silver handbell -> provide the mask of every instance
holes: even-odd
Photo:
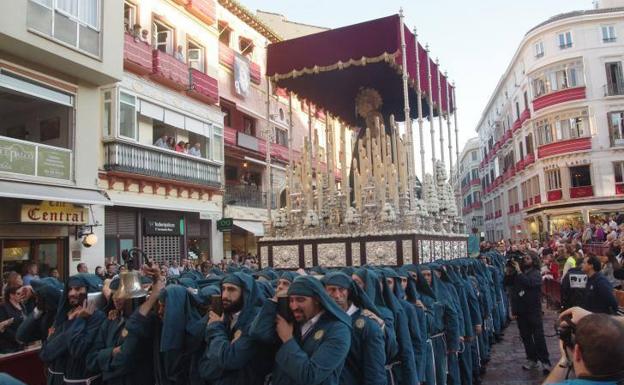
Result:
[[[127,271],[119,274],[119,278],[120,282],[119,287],[114,294],[116,298],[131,299],[138,298],[146,296],[148,292],[142,288],[140,275],[138,271]]]

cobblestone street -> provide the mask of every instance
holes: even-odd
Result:
[[[483,378],[483,385],[540,385],[545,377],[537,370],[526,371],[522,367],[526,360],[523,347],[516,322],[514,320],[505,331],[505,336],[503,341],[493,346],[491,360],[487,367],[487,372]],[[555,334],[553,325],[558,313],[544,306],[544,330],[551,362],[554,364],[559,360],[558,340]]]

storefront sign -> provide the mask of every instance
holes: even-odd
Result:
[[[29,175],[68,180],[71,178],[71,151],[66,149],[48,147],[4,137],[0,137],[0,171]]]
[[[48,201],[44,201],[39,205],[34,205],[26,204],[22,205],[20,218],[21,222],[30,223],[63,224],[86,224],[88,219],[88,209],[84,207],[76,206],[70,203]]]
[[[153,235],[174,236],[178,236],[182,235],[183,220],[172,219],[152,218],[144,218],[144,231],[145,235]]]
[[[233,218],[223,218],[217,221],[217,230],[223,232],[230,232],[233,226]]]

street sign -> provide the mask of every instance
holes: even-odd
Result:
[[[233,218],[223,218],[219,220],[217,220],[217,230],[223,232],[230,232],[232,228],[233,224]]]

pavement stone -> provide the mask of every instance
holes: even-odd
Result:
[[[516,322],[514,321],[505,329],[503,341],[493,346],[492,350],[491,359],[487,367],[487,372],[482,378],[482,385],[537,385],[541,384],[545,377],[538,369],[528,371],[521,368],[526,361],[524,350]],[[550,357],[551,363],[556,363],[560,359],[560,355],[558,345],[558,338],[555,334],[554,327],[554,323],[558,316],[557,312],[544,306],[544,331]]]

